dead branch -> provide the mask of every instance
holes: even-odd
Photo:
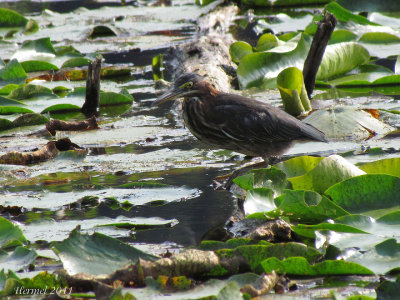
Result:
[[[54,158],[58,155],[60,151],[77,150],[82,150],[83,148],[73,143],[67,138],[56,141],[51,141],[41,148],[35,151],[31,152],[20,152],[16,151],[10,152],[0,156],[0,164],[24,165],[28,165],[32,164],[46,161]]]
[[[88,74],[86,84],[86,94],[85,101],[81,109],[82,112],[87,116],[92,116],[98,113],[100,94],[100,81],[101,59],[96,57],[96,60],[89,63],[88,70]]]
[[[56,133],[56,131],[79,131],[95,129],[99,128],[96,117],[92,115],[92,117],[87,119],[83,121],[74,121],[68,122],[60,120],[54,119],[50,121],[50,122],[46,124],[46,129],[54,136]]]
[[[326,47],[330,39],[332,33],[337,23],[337,20],[334,15],[329,13],[325,12],[324,17],[322,21],[318,23],[318,28],[315,34],[308,54],[304,64],[303,71],[304,80],[307,93],[310,99],[315,86],[316,76]]]

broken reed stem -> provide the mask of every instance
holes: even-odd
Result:
[[[332,34],[337,23],[337,20],[333,14],[328,13],[325,11],[324,15],[324,19],[318,23],[318,28],[315,34],[308,54],[304,64],[303,71],[304,81],[308,97],[311,99],[311,95],[314,89],[315,85],[316,77],[319,67],[321,63],[324,52]]]
[[[89,63],[88,70],[86,85],[86,94],[85,101],[81,109],[82,113],[83,113],[88,117],[96,115],[98,112],[100,96],[100,80],[101,62],[101,58],[96,58],[96,60]]]

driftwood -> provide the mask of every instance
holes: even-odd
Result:
[[[315,82],[317,73],[322,60],[323,55],[326,47],[330,39],[332,33],[337,23],[337,20],[334,15],[326,12],[325,11],[323,20],[318,24],[318,28],[315,34],[308,54],[304,64],[303,71],[304,80],[307,94],[310,99],[315,86]]]
[[[82,113],[83,113],[87,116],[92,116],[98,113],[100,94],[100,77],[101,63],[101,59],[97,58],[96,60],[89,63],[88,70],[88,74],[86,84],[86,94],[85,101],[81,109]]]
[[[82,150],[83,148],[71,142],[69,138],[66,138],[55,141],[51,141],[41,148],[35,151],[31,152],[20,152],[16,151],[10,152],[0,156],[0,164],[26,165],[42,162],[55,158],[59,153],[60,151],[77,150]]]
[[[153,262],[140,259],[136,264],[129,265],[114,272],[108,275],[96,276],[82,273],[74,275],[63,274],[67,282],[68,286],[72,287],[77,291],[94,291],[99,299],[106,299],[113,292],[115,287],[121,286],[130,287],[141,287],[145,286],[145,279],[149,276],[155,278],[159,276],[175,277],[178,276],[185,276],[196,279],[206,279],[211,277],[215,277],[215,271],[223,269],[226,271],[223,276],[227,276],[251,270],[248,262],[244,257],[237,255],[230,257],[219,257],[214,251],[205,251],[192,249],[181,253],[174,255],[169,258],[162,258]],[[254,297],[267,293],[274,288],[280,277],[273,272],[264,276],[258,286],[245,285],[241,291],[249,293]]]
[[[98,125],[95,115],[83,121],[74,121],[68,122],[60,120],[54,119],[50,121],[50,122],[46,124],[46,129],[54,136],[56,133],[56,131],[79,131],[95,129],[99,128]]]

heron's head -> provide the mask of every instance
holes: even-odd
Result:
[[[202,92],[202,88],[205,86],[197,84],[205,79],[201,76],[194,73],[185,73],[178,77],[175,81],[173,85],[164,93],[154,101],[152,105],[158,105],[165,102],[170,100],[174,100],[181,97],[185,97],[197,94]]]

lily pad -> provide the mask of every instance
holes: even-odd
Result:
[[[313,169],[318,165],[320,161],[324,159],[323,157],[302,156],[298,156],[285,161],[279,163],[275,165],[274,166],[284,172],[288,178],[293,177],[300,176],[305,174]]]
[[[8,97],[12,99],[18,100],[22,100],[45,95],[53,95],[53,94],[52,90],[48,88],[43,86],[30,84],[27,84],[12,90]]]
[[[287,179],[292,183],[293,189],[297,189],[312,190],[322,193],[331,186],[346,179],[364,174],[366,173],[355,166],[342,157],[337,155],[332,155],[328,157],[323,159],[316,167],[305,174],[300,176],[294,177]]]
[[[359,166],[359,168],[369,174],[386,174],[395,176],[400,177],[400,158],[389,158],[385,159],[379,160],[373,162],[362,164],[364,165]]]
[[[12,252],[8,254],[4,252],[0,253],[0,269],[11,270],[16,271],[21,270],[34,262],[37,256],[37,255],[36,251],[27,248],[23,246],[19,246]]]
[[[17,84],[24,83],[27,77],[27,75],[25,71],[21,65],[16,59],[12,59],[6,66],[1,69],[0,70],[0,86],[4,86],[4,85],[12,83]]]
[[[155,256],[148,254],[115,239],[99,233],[95,233],[92,235],[81,234],[76,228],[65,241],[52,243],[52,248],[59,257],[68,273],[72,275],[82,272],[95,275],[108,274],[121,267],[129,263],[135,263],[140,258],[153,261],[157,259]]]
[[[24,114],[14,120],[13,123],[14,127],[29,126],[36,125],[45,124],[49,122],[49,119],[46,117],[40,114],[34,113],[26,113],[28,114]]]
[[[64,62],[61,68],[65,68],[80,67],[87,66],[90,62],[91,60],[87,58],[83,57],[74,57]]]
[[[4,8],[0,8],[0,27],[20,27],[25,26],[28,21],[25,17],[15,11],[8,9]]]
[[[75,112],[80,112],[81,108],[79,106],[66,103],[67,104],[58,104],[48,107],[41,112],[41,114],[48,113],[56,113]]]
[[[2,217],[0,217],[0,245],[1,249],[3,249],[22,245],[23,244],[27,244],[27,241],[22,232],[20,228],[8,220]]]
[[[313,276],[336,275],[372,275],[375,273],[367,268],[356,263],[339,260],[327,260],[313,265],[309,264],[304,257],[291,257],[281,261],[279,259],[272,257],[260,263],[260,267],[257,272],[264,272],[268,273],[274,271],[280,274],[284,274],[300,276]]]
[[[125,95],[113,92],[100,92],[100,106],[120,105],[123,104],[131,103],[133,102],[133,98],[128,97]]]
[[[367,174],[347,179],[332,186],[324,192],[337,204],[352,213],[357,213],[369,210],[387,208],[400,205],[400,178],[394,176],[383,174]]]
[[[60,69],[56,66],[52,64],[45,61],[35,60],[31,60],[27,61],[23,61],[21,64],[25,71],[26,72],[32,72],[45,71],[54,70],[58,70]]]
[[[23,113],[33,113],[33,111],[29,109],[23,107],[15,106],[0,106],[0,115],[20,114]],[[1,98],[0,100],[1,102]]]

